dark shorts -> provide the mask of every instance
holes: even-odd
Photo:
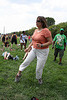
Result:
[[[64,49],[61,49],[55,48],[55,50],[54,54],[57,58],[59,52],[59,57],[62,58],[64,54]]]
[[[27,39],[25,39],[25,43],[27,44]]]
[[[17,44],[17,40],[12,40],[11,42],[13,45],[13,43]]]
[[[5,41],[3,38],[2,40],[3,44]]]

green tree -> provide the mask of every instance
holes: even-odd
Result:
[[[67,38],[67,22],[62,22],[64,23],[61,23],[57,25],[53,25],[49,27],[50,32],[51,31],[53,39],[55,35],[59,33],[60,33],[60,28],[63,28],[64,29],[64,33],[66,36]]]
[[[54,18],[46,17],[48,27],[55,24],[55,22]]]
[[[32,35],[34,31],[36,28],[37,27],[34,27],[30,29],[25,31],[26,34],[28,35]]]

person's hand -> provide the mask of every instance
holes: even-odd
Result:
[[[25,55],[23,58],[23,60],[27,57],[28,53],[27,51]]]
[[[41,47],[41,44],[40,43],[36,43],[37,47]]]
[[[29,48],[27,48],[23,51],[28,52]]]

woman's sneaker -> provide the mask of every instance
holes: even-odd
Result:
[[[21,75],[17,75],[15,78],[15,82],[19,82]]]
[[[38,78],[38,83],[41,84],[43,83],[41,77],[39,80]]]

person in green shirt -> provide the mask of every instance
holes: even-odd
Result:
[[[58,55],[59,52],[59,65],[62,65],[61,60],[62,62],[62,57],[63,57],[66,46],[66,36],[64,34],[64,29],[62,28],[60,29],[60,33],[56,35],[55,36],[53,40],[52,50],[54,47],[54,43],[55,45],[54,57],[54,61],[56,61],[56,58]]]

